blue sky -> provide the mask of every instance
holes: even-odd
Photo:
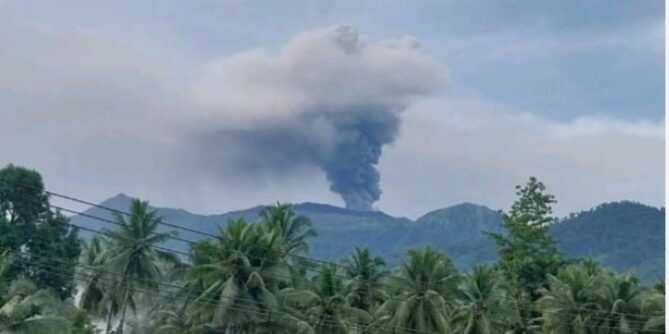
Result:
[[[161,152],[139,160],[144,168],[177,164],[167,152],[176,147],[172,122],[198,106],[187,95],[211,65],[250,50],[262,50],[272,56],[298,34],[343,23],[352,25],[369,42],[412,36],[420,42],[420,51],[444,69],[447,85],[409,106],[399,138],[385,150],[379,165],[384,193],[377,207],[395,214],[415,216],[430,208],[471,200],[502,209],[512,201],[512,186],[531,174],[540,176],[564,198],[557,212],[585,209],[605,200],[633,199],[656,205],[664,204],[664,1],[420,1],[287,1],[16,1],[4,0],[0,2],[0,41],[8,47],[0,53],[0,67],[13,71],[12,80],[0,81],[0,95],[6,98],[0,109],[26,133],[40,132],[41,141],[63,140],[65,147],[50,147],[58,153],[45,154],[38,140],[26,138],[16,148],[0,146],[1,159],[34,166],[45,173],[47,181],[81,195],[101,199],[122,191],[154,199],[164,205],[182,206],[202,211],[218,211],[282,199],[293,201],[314,200],[340,204],[317,170],[286,177],[278,183],[260,177],[250,182],[239,182],[232,174],[212,181],[206,177],[170,183],[175,189],[172,196],[156,189],[184,171],[168,169],[161,176],[137,177],[136,169],[107,163],[105,173],[113,180],[92,188],[101,154],[112,146],[131,156],[142,156],[133,148]],[[119,124],[132,115],[138,124],[166,124],[163,129],[140,135]],[[134,140],[114,141],[117,131],[125,131]],[[220,194],[218,183],[235,192],[235,196]],[[47,122],[37,125],[29,120],[44,119],[48,108]],[[407,159],[424,161],[419,169]],[[313,180],[307,188],[299,179]],[[434,133],[426,135],[426,124]],[[440,189],[434,193],[434,179]]]

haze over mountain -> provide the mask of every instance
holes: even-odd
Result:
[[[325,259],[339,259],[344,257],[356,246],[366,246],[389,261],[391,265],[397,263],[407,248],[428,244],[443,250],[461,268],[467,268],[474,264],[494,261],[496,246],[481,232],[486,231],[501,231],[501,213],[485,206],[469,203],[463,203],[429,212],[415,220],[391,216],[379,211],[356,211],[324,204],[306,202],[293,205],[295,211],[310,218],[318,235],[310,240],[310,256]],[[604,265],[620,270],[635,269],[643,278],[650,279],[664,275],[664,208],[660,209],[634,202],[624,201],[603,204],[584,212],[574,213],[556,222],[549,230],[563,252],[572,257],[595,257]],[[233,218],[241,217],[248,220],[254,220],[263,206],[256,206],[248,209],[212,215],[201,215],[181,209],[165,208],[156,208],[168,223],[193,229],[208,234],[217,234],[218,228]],[[131,198],[123,193],[101,202],[102,206],[126,211]],[[111,228],[107,223],[82,216],[73,216],[72,223],[96,229]],[[105,218],[112,218],[111,212],[93,207],[84,212],[89,215]],[[187,249],[188,244],[175,240],[168,240],[165,247],[182,250]],[[190,240],[198,240],[205,235],[180,230],[179,237]],[[163,225],[162,230],[171,229]]]

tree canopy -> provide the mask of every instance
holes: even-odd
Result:
[[[296,214],[290,205],[278,203],[263,209],[255,220],[236,219],[222,223],[217,234],[200,240],[182,240],[147,202],[135,199],[126,210],[116,211],[108,229],[98,231],[84,242],[65,216],[53,209],[39,173],[11,165],[0,171],[0,272],[0,333],[67,333],[71,334],[118,333],[166,334],[171,333],[282,334],[483,333],[664,333],[664,281],[644,285],[632,272],[619,273],[590,259],[572,259],[560,253],[546,229],[553,222],[552,209],[555,199],[541,182],[531,177],[527,184],[517,187],[518,199],[504,216],[502,232],[486,234],[500,246],[496,263],[476,266],[468,271],[459,271],[447,255],[428,245],[407,250],[397,267],[388,267],[385,260],[363,246],[356,248],[344,260],[309,258],[309,239],[315,234],[310,219]],[[189,253],[179,254],[164,246],[168,238],[189,244]]]

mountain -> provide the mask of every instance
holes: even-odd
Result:
[[[620,270],[634,268],[641,277],[652,278],[659,276],[664,276],[665,222],[665,208],[660,209],[633,202],[619,202],[615,203],[606,203],[587,211],[572,215],[554,225],[551,230],[552,235],[559,241],[559,246],[568,256],[595,257],[604,265]]]
[[[423,244],[430,244],[445,251],[459,267],[470,267],[472,264],[490,262],[494,260],[496,255],[496,247],[484,233],[484,231],[501,232],[501,213],[484,206],[468,203],[457,205],[432,211],[417,219],[408,231],[405,240],[405,245],[412,246]]]
[[[373,211],[355,211],[328,205],[308,202],[292,205],[297,214],[308,216],[319,235],[310,240],[311,255],[317,257],[325,259],[338,259],[356,246],[368,246],[378,254],[392,258],[397,258],[401,255],[394,243],[394,236],[401,235],[412,221],[406,218],[393,217],[381,212]],[[208,234],[218,234],[218,226],[223,226],[232,218],[243,218],[253,222],[257,217],[263,206],[258,206],[247,209],[214,215],[203,215],[192,213],[182,209],[162,208],[154,207],[167,223],[192,229]],[[72,223],[98,230],[114,227],[108,223],[82,215],[78,215],[71,218]],[[104,201],[99,205],[126,212],[132,198],[124,194],[119,194]],[[83,212],[87,215],[108,219],[113,219],[112,213],[102,208],[93,207]],[[166,247],[183,251],[187,250],[188,245],[182,241],[174,240],[167,240]],[[178,237],[189,240],[199,240],[204,235],[181,230]],[[174,229],[161,224],[160,231],[169,231]],[[84,236],[91,235],[83,231]]]
[[[467,268],[474,264],[495,261],[497,247],[481,232],[486,231],[501,232],[501,213],[481,205],[466,203],[432,211],[413,221],[407,218],[395,217],[376,211],[355,211],[329,205],[307,202],[292,206],[297,214],[305,215],[310,218],[318,235],[310,240],[310,256],[330,260],[336,260],[346,256],[355,246],[366,246],[385,259],[391,265],[398,263],[406,249],[422,245],[431,245],[442,250],[450,256],[459,268]],[[603,204],[588,211],[572,214],[552,225],[549,230],[558,242],[559,248],[566,254],[573,257],[595,257],[603,264],[620,270],[635,269],[644,279],[664,275],[664,210],[632,202],[616,202]],[[263,206],[213,215],[199,215],[182,209],[156,208],[163,217],[165,222],[210,234],[217,234],[218,226],[224,226],[229,219],[241,217],[251,221],[256,219]],[[119,194],[101,203],[100,205],[126,211],[131,199],[127,195]],[[79,215],[71,218],[72,223],[97,229],[114,227],[107,223]],[[84,212],[89,215],[110,219],[112,215],[106,210],[93,207]],[[169,240],[165,246],[173,249],[186,250],[189,246],[181,241]],[[179,230],[179,237],[190,240],[201,239],[203,235]],[[162,226],[164,232],[172,228]]]

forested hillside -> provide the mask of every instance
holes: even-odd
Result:
[[[639,203],[630,202],[605,203],[593,209],[576,214],[557,223],[551,229],[551,233],[559,242],[559,246],[567,255],[582,257],[586,256],[595,258],[603,264],[619,270],[634,268],[642,277],[651,278],[664,275],[664,252],[665,210],[647,206]]]
[[[380,212],[355,211],[323,204],[303,203],[292,206],[295,212],[310,218],[317,234],[310,243],[310,253],[321,258],[340,259],[357,246],[365,246],[382,256],[391,264],[399,262],[406,249],[422,245],[431,245],[447,253],[459,268],[469,268],[476,264],[488,263],[494,261],[497,249],[493,242],[484,235],[484,231],[497,232],[501,230],[501,213],[484,206],[466,203],[432,211],[413,221],[406,218],[396,218]],[[603,204],[590,210],[573,214],[552,224],[548,231],[558,241],[558,248],[568,255],[574,257],[592,257],[619,270],[635,269],[644,279],[653,279],[664,274],[664,210],[632,202],[616,202]],[[157,208],[167,222],[214,234],[231,219],[240,217],[250,221],[257,219],[262,205],[253,208],[216,215],[197,215],[181,209]],[[121,209],[129,205],[131,198],[124,194],[120,194],[100,203],[107,207]],[[74,216],[73,222],[97,228],[106,227],[104,222],[81,216]],[[110,212],[99,208],[92,208],[85,212],[94,216],[112,218]],[[197,240],[204,236],[181,230],[179,236],[191,240]],[[167,246],[183,249],[188,248],[184,243],[168,239]]]
[[[562,252],[549,229],[563,233],[578,225],[577,234],[594,233],[590,247],[581,250],[596,255],[597,250],[625,246],[601,242],[598,238],[619,236],[622,228],[631,244],[634,231],[662,233],[646,228],[661,212],[631,203],[607,204],[554,225],[552,212],[555,199],[535,177],[517,188],[518,199],[501,215],[484,207],[465,204],[430,213],[415,222],[377,212],[354,211],[311,203],[293,206],[280,204],[217,216],[197,216],[182,210],[152,208],[147,201],[136,199],[118,196],[70,220],[59,212],[77,212],[51,203],[52,198],[82,204],[81,199],[47,191],[38,172],[10,165],[0,172],[0,333],[117,334],[225,333],[230,334],[350,334],[414,333],[435,334],[478,333],[664,333],[664,281],[643,282],[633,273],[622,273],[602,265],[597,258],[608,260],[625,254],[614,252],[583,260]],[[467,237],[473,243],[494,242],[496,251],[491,263],[458,268],[449,254],[468,255]],[[394,247],[407,247],[397,258],[386,259],[364,244],[385,244],[387,253]],[[328,252],[337,252],[361,242],[337,260],[313,256],[320,248],[329,245]],[[455,249],[444,251],[425,243],[446,244]],[[598,213],[627,218],[601,221]],[[197,241],[176,232],[187,232],[199,236]],[[321,240],[315,237],[317,227],[321,227]],[[301,216],[296,209],[312,214]],[[644,225],[626,229],[627,224]],[[89,236],[80,239],[80,230]],[[469,261],[485,261],[471,256]]]

